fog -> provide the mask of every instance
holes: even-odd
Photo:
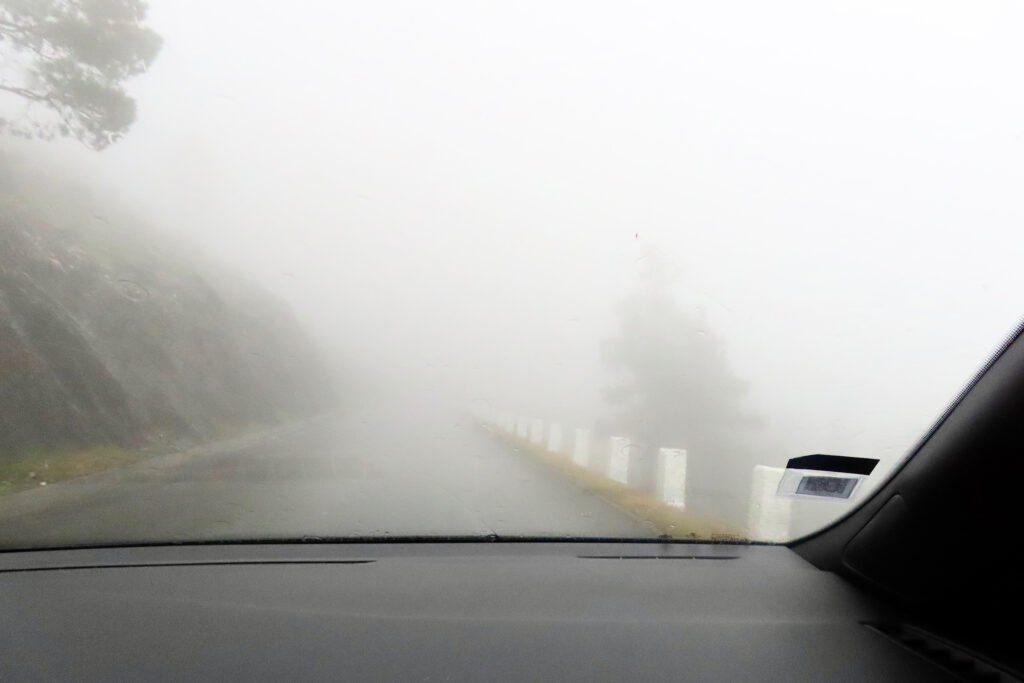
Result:
[[[601,346],[621,329],[619,303],[649,284],[652,260],[673,273],[664,286],[686,316],[714,338],[728,372],[745,386],[741,406],[758,424],[744,448],[750,463],[780,464],[790,456],[821,452],[898,460],[1014,326],[1020,314],[1024,157],[1024,92],[1018,87],[1024,7],[1014,3],[477,3],[369,3],[152,0],[148,22],[165,40],[156,62],[129,87],[139,104],[138,120],[123,140],[99,153],[67,141],[23,143],[21,147],[56,159],[183,241],[191,242],[283,298],[351,379],[350,406],[369,388],[401,397],[409,412],[474,403],[583,425],[612,418],[606,388],[615,383]]]

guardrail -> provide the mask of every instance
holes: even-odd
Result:
[[[523,416],[509,411],[473,410],[472,414],[476,420],[503,436],[527,442],[532,447],[561,458],[612,481],[648,492],[664,504],[680,510],[686,509],[688,484],[687,464],[688,454],[686,448],[670,447],[642,449],[623,436],[596,437],[592,430],[580,427],[566,428],[559,422],[547,422],[541,418]],[[757,465],[753,468],[752,480],[745,531],[751,540],[774,542],[782,542],[791,539],[790,524],[792,514],[791,499],[775,494],[784,468]]]

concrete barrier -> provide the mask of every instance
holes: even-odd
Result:
[[[588,429],[577,428],[575,431],[575,437],[572,460],[577,465],[584,467],[589,467],[590,433]]]
[[[609,478],[627,485],[628,481],[630,452],[630,440],[625,437],[610,437],[609,442],[609,456],[607,474]]]
[[[659,448],[657,455],[656,492],[660,500],[670,505],[678,507],[685,507],[685,495],[687,454],[685,449],[665,448]]]
[[[771,467],[759,465],[754,468],[748,523],[748,529],[751,540],[782,542],[790,539],[791,498],[777,496],[777,489],[785,468]]]
[[[534,418],[530,424],[530,433],[529,438],[532,443],[539,444],[543,443],[544,425],[543,421],[538,418]]]
[[[558,423],[550,423],[548,433],[547,450],[554,453],[562,453],[562,426]]]

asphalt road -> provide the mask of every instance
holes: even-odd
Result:
[[[50,547],[157,542],[450,535],[454,536],[649,537],[658,535],[653,526],[636,519],[480,429],[465,415],[440,413],[429,418],[397,407],[340,416],[326,416],[180,454],[154,458],[124,469],[8,496],[0,501],[0,547]]]

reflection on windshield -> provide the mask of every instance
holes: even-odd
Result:
[[[1017,318],[1019,307],[1004,293],[1024,286],[1018,263],[1024,94],[1006,86],[1021,58],[1020,8],[864,5],[707,7],[649,6],[310,3],[287,14],[270,2],[0,0],[0,547],[33,547],[230,540],[444,537],[491,538],[654,538],[786,541],[827,525],[872,493]],[[792,457],[831,453],[880,462],[857,480],[814,471],[787,489],[784,468]]]

